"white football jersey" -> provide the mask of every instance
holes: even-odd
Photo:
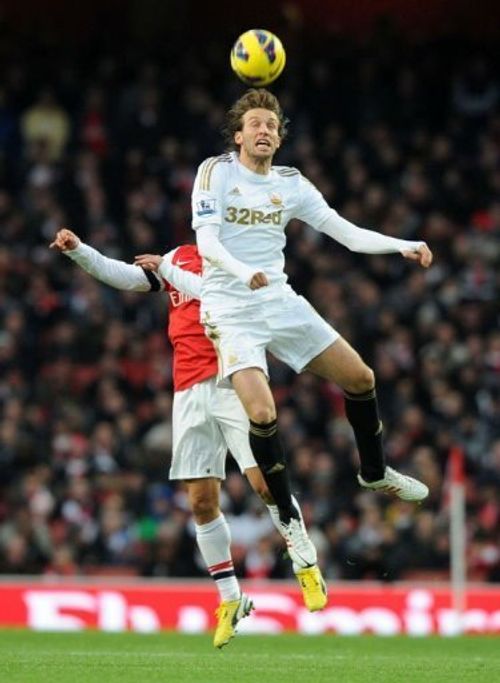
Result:
[[[253,291],[230,273],[205,260],[203,266],[203,279],[201,296],[203,307],[238,305],[243,300],[263,301],[272,298],[284,288],[288,288],[284,265],[285,227],[291,219],[297,218],[317,228],[335,212],[328,205],[320,192],[293,167],[273,166],[267,175],[254,173],[239,162],[237,152],[232,152],[205,160],[199,167],[192,195],[193,230],[208,224],[216,224],[220,226],[219,240],[231,255],[245,264],[265,273],[269,281],[269,286]]]

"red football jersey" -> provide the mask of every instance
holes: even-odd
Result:
[[[205,335],[203,327],[200,322],[200,301],[178,291],[169,282],[165,281],[166,289],[169,296],[169,318],[167,334],[173,347],[173,369],[174,391],[184,390],[217,374],[217,357],[212,343]],[[173,264],[185,270],[200,275],[202,271],[202,260],[195,245],[184,245],[177,248],[172,260]]]

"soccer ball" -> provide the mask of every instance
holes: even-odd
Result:
[[[265,86],[277,79],[284,69],[286,58],[285,50],[279,38],[269,31],[261,29],[251,29],[239,36],[234,45],[231,52],[231,67],[238,77],[248,85],[260,87]]]

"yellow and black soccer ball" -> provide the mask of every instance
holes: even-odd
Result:
[[[279,38],[269,31],[262,29],[251,29],[240,35],[234,44],[231,53],[231,67],[238,77],[246,84],[256,87],[267,86],[279,77],[285,67],[286,55],[284,48]]]

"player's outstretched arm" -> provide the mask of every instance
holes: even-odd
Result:
[[[54,241],[50,244],[50,248],[58,249],[78,264],[84,270],[98,280],[117,289],[128,291],[139,291],[144,292],[164,290],[163,281],[157,275],[150,272],[146,272],[138,266],[129,264],[122,261],[106,257],[97,250],[82,242],[77,235],[66,228],[57,231]]]
[[[298,190],[300,197],[296,217],[304,221],[319,231],[326,234],[352,251],[362,253],[373,254],[400,253],[406,258],[419,262],[424,267],[429,267],[432,262],[432,253],[424,241],[412,241],[395,238],[375,231],[361,228],[340,216],[335,210],[331,208],[317,188],[301,175]]]
[[[432,262],[432,253],[424,241],[412,241],[391,237],[378,232],[359,227],[348,221],[332,210],[330,217],[320,225],[318,229],[342,244],[352,251],[362,253],[372,254],[401,253],[404,257],[418,262],[424,267],[429,267]]]
[[[135,264],[146,270],[157,272],[178,291],[191,297],[196,299],[200,299],[201,293],[201,283],[202,279],[200,275],[187,271],[172,263],[172,259],[177,249],[174,249],[162,256],[153,254],[143,254],[135,257]]]

